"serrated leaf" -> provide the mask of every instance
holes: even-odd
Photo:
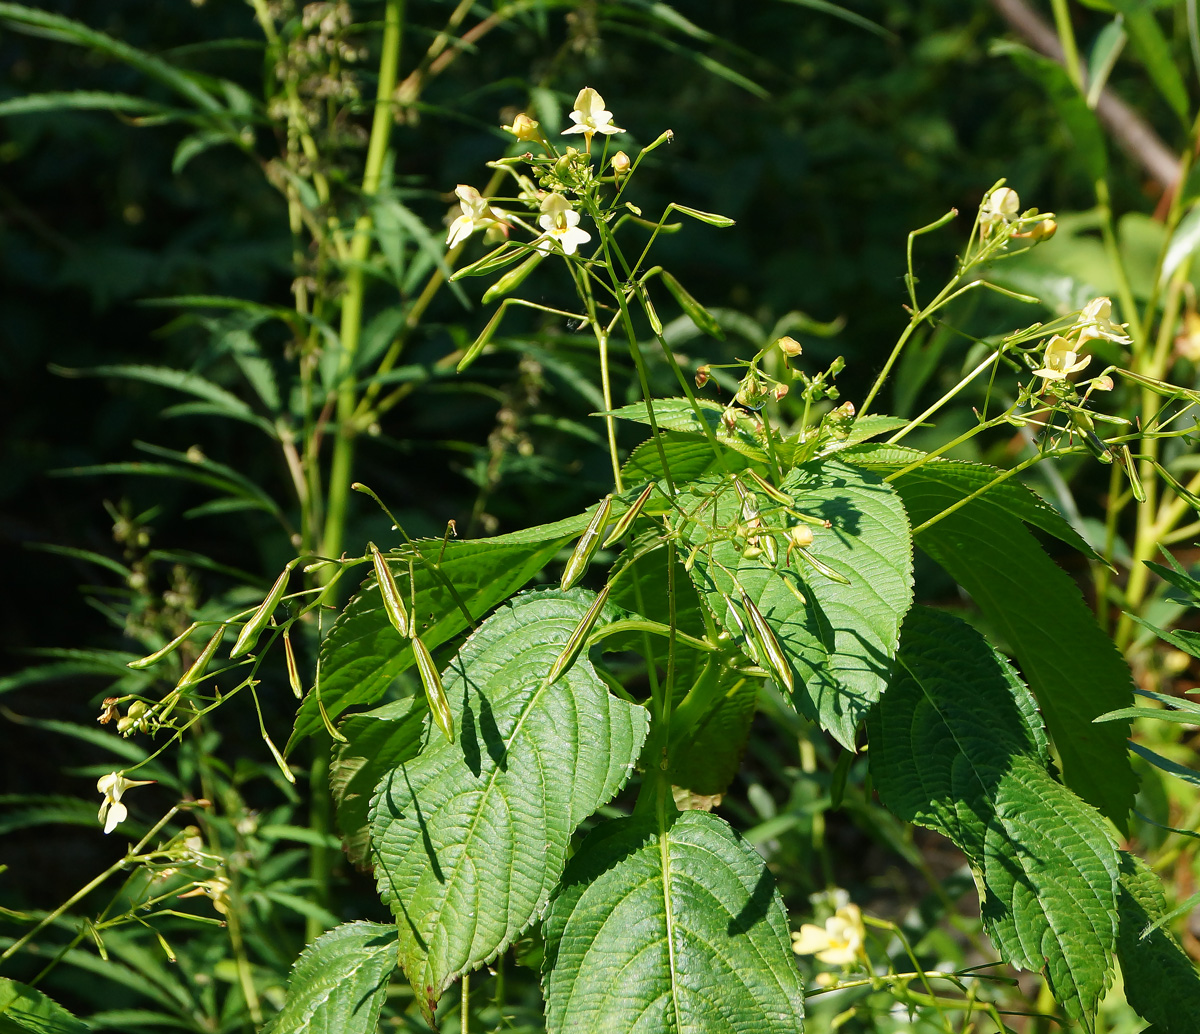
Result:
[[[1166,904],[1159,880],[1140,858],[1122,851],[1118,913],[1117,956],[1122,969],[1126,1001],[1161,1034],[1192,1034],[1200,1008],[1200,981],[1195,964],[1162,926],[1151,927],[1166,915]]]
[[[396,927],[367,922],[354,922],[342,925],[322,935],[307,948],[294,966],[288,984],[287,1001],[282,1011],[267,1028],[270,1034],[374,1034],[390,976],[396,965]]]
[[[706,478],[692,484],[680,497],[680,507],[692,516],[685,532],[685,543],[700,547],[690,574],[721,626],[743,641],[744,615],[728,613],[742,589],[763,615],[799,678],[794,700],[796,707],[853,750],[856,725],[885,688],[902,621],[912,599],[912,552],[907,517],[898,495],[876,475],[834,460],[799,465],[778,487],[793,500],[793,510],[832,522],[830,529],[817,528],[808,552],[848,581],[847,585],[824,576],[796,555],[787,566],[782,542],[775,568],[743,556],[730,531],[741,521],[741,500],[728,479]],[[780,505],[759,495],[759,510],[765,526],[783,525],[787,520]]]
[[[349,716],[338,728],[346,739],[346,743],[335,743],[329,774],[331,794],[335,804],[338,825],[344,835],[347,855],[352,863],[361,867],[368,863],[369,836],[368,831],[369,806],[375,788],[386,773],[415,757],[422,747],[427,734],[429,710],[424,698],[414,696],[388,704],[363,714]]]
[[[733,410],[738,422],[735,432],[729,433],[721,422],[727,407],[704,399],[697,399],[697,408],[693,408],[688,398],[654,399],[653,405],[656,422],[660,430],[682,432],[703,436],[708,444],[709,455],[713,456],[713,448],[704,429],[705,425],[717,436],[719,444],[761,462],[766,462],[766,454],[748,414],[740,410]],[[595,415],[611,415],[618,418],[649,425],[649,418],[644,401],[627,405],[607,414],[603,412]]]
[[[474,619],[480,618],[523,585],[548,563],[560,547],[580,532],[588,519],[583,517],[488,539],[449,541],[444,548],[441,540],[422,540],[415,544],[423,560],[415,562],[417,612],[422,640],[431,651],[463,631],[468,621],[444,583],[451,582]],[[320,701],[331,721],[350,708],[379,702],[394,678],[415,664],[411,646],[399,636],[389,621],[373,579],[351,599],[320,648]],[[314,690],[302,701],[286,752],[324,725]],[[408,598],[409,580],[395,570],[402,593]],[[439,557],[442,578],[431,567]]]
[[[52,999],[36,989],[7,977],[0,977],[0,1034],[86,1034],[91,1028]]]
[[[1076,584],[1051,559],[1017,517],[1002,503],[984,494],[916,535],[916,543],[963,587],[1011,649],[1033,691],[1061,759],[1065,784],[1124,829],[1137,784],[1126,751],[1127,726],[1119,722],[1092,724],[1095,717],[1131,703],[1133,686],[1127,665],[1108,637],[1097,625]],[[963,497],[961,491],[928,478],[925,466],[895,481],[915,526],[937,516]]]
[[[803,990],[790,942],[786,914],[761,857],[718,816],[688,810],[659,830],[651,819],[633,818],[607,823],[588,836],[572,860],[544,924],[546,943],[544,979],[549,1034],[649,1032],[673,1034],[792,1034],[803,1029]]]
[[[628,486],[661,480],[664,476],[662,454],[666,456],[667,466],[674,482],[679,486],[721,468],[710,442],[692,435],[666,430],[658,438],[663,450],[661,455],[653,438],[635,447],[622,468],[622,478]],[[733,471],[744,469],[748,460],[732,449],[727,449],[724,458],[727,468]]]
[[[588,591],[526,593],[498,610],[469,637],[442,678],[458,735],[454,743],[436,736],[418,757],[389,773],[380,783],[371,807],[371,837],[380,894],[397,917],[400,934],[400,961],[428,1019],[445,988],[459,976],[496,956],[541,913],[564,867],[570,838],[579,823],[615,794],[631,774],[649,726],[645,709],[613,697],[585,655],[549,686],[544,679],[596,596]]]
[[[1008,963],[1044,971],[1057,998],[1072,1017],[1088,1025],[1107,984],[1114,942],[1118,853],[1099,814],[1050,777],[1045,742],[1031,696],[1010,667],[980,635],[956,617],[916,607],[905,622],[895,677],[869,721],[871,770],[883,802],[900,817],[942,831],[966,853],[980,889],[985,929]]]

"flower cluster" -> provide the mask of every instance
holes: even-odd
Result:
[[[834,914],[825,921],[824,927],[804,923],[800,931],[792,934],[793,950],[796,954],[813,954],[819,960],[830,965],[846,966],[855,962],[863,953],[865,930],[860,910],[855,904],[845,904],[838,908]]]
[[[1081,371],[1089,365],[1092,356],[1083,352],[1088,343],[1097,340],[1106,340],[1121,344],[1129,343],[1130,339],[1124,331],[1126,325],[1113,323],[1111,300],[1105,296],[1093,300],[1086,305],[1073,325],[1066,333],[1052,337],[1046,346],[1042,358],[1042,366],[1032,372],[1043,378],[1047,385],[1053,382],[1065,382],[1070,375]]]

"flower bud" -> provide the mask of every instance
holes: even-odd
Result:
[[[802,353],[802,347],[800,343],[790,336],[784,336],[776,342],[787,357],[799,357]]]
[[[789,542],[793,547],[806,548],[812,544],[814,536],[812,529],[809,525],[802,523],[789,528],[788,535]]]
[[[539,123],[524,113],[520,113],[515,117],[511,126],[503,126],[504,130],[513,134],[520,141],[529,143],[540,142],[542,134],[539,127]]]
[[[1029,238],[1035,242],[1039,242],[1051,239],[1055,234],[1057,230],[1057,222],[1051,218],[1046,218],[1037,223],[1028,233]]]
[[[703,388],[709,379],[712,371],[708,365],[703,365],[698,367],[695,373],[695,383],[697,388]]]
[[[624,151],[619,151],[611,158],[611,166],[613,173],[618,179],[626,174],[629,170],[632,164],[628,155]]]
[[[773,396],[776,401],[782,400],[789,393],[789,387],[784,384],[777,384],[773,391]]]

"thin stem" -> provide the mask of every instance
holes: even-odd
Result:
[[[1052,5],[1058,37],[1063,49],[1064,63],[1069,76],[1078,90],[1084,92],[1083,70],[1066,0],[1052,0]]]

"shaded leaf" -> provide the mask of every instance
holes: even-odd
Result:
[[[584,655],[549,686],[544,679],[596,596],[579,589],[527,593],[498,610],[469,638],[442,677],[458,736],[454,743],[435,736],[419,756],[383,777],[371,806],[371,838],[380,893],[399,921],[401,963],[428,1020],[444,989],[459,976],[496,956],[540,915],[565,865],[570,837],[580,823],[614,795],[630,776],[649,726],[645,709],[613,697]]]
[[[0,977],[0,1034],[85,1034],[91,1028],[53,1000],[36,989],[7,977]]]

